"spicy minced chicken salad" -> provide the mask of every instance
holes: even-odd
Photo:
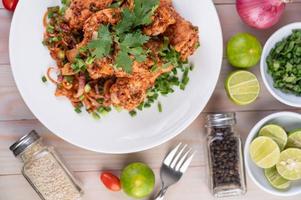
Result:
[[[49,80],[57,85],[55,95],[67,97],[74,107],[76,112],[80,113],[84,109],[96,118],[108,113],[113,106],[118,110],[124,109],[129,111],[132,116],[136,115],[136,111],[149,107],[155,102],[160,94],[165,95],[174,92],[173,88],[177,86],[184,90],[189,80],[188,74],[193,68],[188,62],[188,57],[193,54],[199,45],[198,29],[179,15],[173,6],[171,0],[62,0],[62,6],[49,7],[44,17],[44,24],[45,30],[43,44],[48,47],[51,56],[56,62],[57,66],[48,68],[47,75],[42,77],[43,82]],[[162,106],[158,101],[158,110],[162,112]],[[53,78],[54,71],[57,77]]]

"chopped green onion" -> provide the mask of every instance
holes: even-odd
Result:
[[[95,59],[96,58],[90,57],[88,57],[85,62],[85,63],[89,65],[92,64],[93,64],[93,63]]]
[[[72,76],[64,76],[64,78],[68,83],[72,84],[74,79],[74,77]]]
[[[130,111],[129,114],[133,117],[135,117],[137,114],[138,113],[134,110]]]
[[[92,116],[95,120],[99,120],[100,119],[100,115],[95,112],[94,113],[93,111]]]
[[[83,96],[82,94],[79,98],[80,101],[84,100],[85,98],[84,94]]]
[[[151,107],[151,104],[148,102],[144,104],[144,107],[147,108]]]
[[[42,43],[45,47],[47,45],[47,41],[45,40],[43,40]]]
[[[57,14],[59,12],[60,8],[59,6],[56,6],[52,7],[48,7],[47,12],[48,10],[48,18],[51,18],[55,16],[55,14]]]
[[[47,82],[47,80],[46,76],[42,76],[41,80],[42,78],[42,82],[45,82],[43,83]]]
[[[157,65],[154,65],[150,70],[151,72],[155,72],[158,68]]]
[[[162,65],[163,70],[164,69],[165,69],[172,65],[173,64],[169,62]]]
[[[80,108],[78,107],[77,107],[73,110],[77,113],[81,113],[82,112]]]
[[[110,107],[104,107],[104,109],[108,112],[109,112],[113,109]]]
[[[87,94],[88,93],[91,91],[91,87],[90,84],[86,84],[84,88],[84,90]]]
[[[71,68],[77,72],[82,71],[84,72],[86,69],[86,63],[82,60],[84,59],[78,58],[77,57],[72,65],[71,63]]]
[[[54,33],[54,27],[52,25],[48,24],[46,30],[48,33]]]
[[[79,50],[80,53],[85,53],[88,49],[88,47],[86,46],[82,47],[80,47]]]
[[[144,103],[144,102],[143,102],[136,108],[141,111],[142,109],[143,111]]]
[[[121,112],[122,110],[122,108],[117,106],[114,106],[114,108],[117,112]]]
[[[51,39],[50,37],[48,41],[51,43],[60,41],[60,38],[58,37],[51,37]]]
[[[70,0],[61,0],[61,3],[64,5],[69,6],[70,4]]]
[[[98,99],[96,101],[101,104],[104,102],[104,99],[102,98]]]
[[[161,112],[162,112],[162,105],[159,101],[158,103],[158,111]]]
[[[102,115],[107,115],[109,112],[103,107],[99,107],[101,108],[97,108],[99,109],[96,111]]]

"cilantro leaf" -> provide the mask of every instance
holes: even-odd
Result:
[[[122,40],[121,46],[124,46],[129,48],[142,46],[144,44],[150,39],[150,37],[143,34],[139,31],[136,32],[127,34],[126,34],[123,41]]]
[[[143,48],[141,47],[135,47],[137,48],[133,48],[129,49],[129,53],[133,55],[138,62],[142,62],[145,61],[147,57],[145,52]]]
[[[132,68],[133,62],[132,60],[126,51],[122,51],[122,49],[118,54],[116,58],[116,62],[117,68],[122,68],[126,73],[130,73],[132,72]]]
[[[146,52],[143,48],[142,46],[150,39],[150,37],[142,34],[142,33],[138,31],[133,33],[129,33],[125,35],[123,40],[120,43],[120,51],[117,56],[116,61],[117,67],[121,68],[126,72],[131,74],[133,61],[130,55],[133,55],[135,59],[139,62],[141,62],[145,61],[146,57]]]
[[[130,8],[126,8],[122,10],[122,20],[114,27],[117,34],[120,35],[123,33],[124,33],[130,30],[133,26],[135,19],[135,17],[133,13],[128,9]]]
[[[152,22],[152,18],[151,18],[154,13],[160,2],[160,0],[135,0],[134,4],[135,6],[133,11],[132,11],[128,8],[124,8],[122,11],[122,20],[116,25],[115,30],[117,34],[117,35],[121,35],[141,25],[148,25]]]
[[[160,2],[160,0],[135,0],[134,15],[135,13],[136,18],[135,22],[135,26],[144,25],[149,25],[152,21],[151,17],[154,13],[154,12],[157,8]]]
[[[96,57],[97,58],[102,58],[108,55],[111,51],[111,49],[113,42],[112,36],[109,30],[109,26],[107,25],[101,25],[98,31],[98,35],[96,40],[92,40],[92,41],[88,43],[88,48],[90,49],[92,56]]]

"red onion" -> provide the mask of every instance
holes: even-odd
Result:
[[[237,0],[236,3],[237,10],[240,16],[245,23],[252,27],[260,29],[265,29],[270,27],[276,24],[279,20],[285,8],[287,2],[288,3],[292,1],[293,0]]]
[[[82,73],[78,78],[79,83],[78,88],[77,94],[73,97],[78,98],[84,94],[84,90],[85,84],[86,82],[85,77]]]

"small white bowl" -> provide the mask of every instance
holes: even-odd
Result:
[[[290,106],[297,107],[301,107],[301,97],[296,96],[292,94],[287,94],[273,87],[273,80],[270,74],[268,74],[267,69],[266,59],[270,52],[275,46],[277,42],[279,42],[283,39],[291,34],[292,34],[292,30],[297,29],[301,29],[301,22],[297,22],[299,23],[293,23],[285,26],[281,28],[277,31],[269,38],[264,47],[262,54],[260,65],[261,75],[264,83],[268,90],[276,99],[285,104]]]
[[[287,131],[291,131],[298,128],[301,128],[301,115],[296,113],[290,112],[280,112],[269,115],[257,123],[250,132],[245,143],[244,152],[244,157],[246,170],[248,174],[258,187],[267,192],[274,195],[279,196],[292,196],[296,195],[301,194],[301,181],[293,182],[290,188],[286,190],[278,190],[272,187],[269,183],[264,174],[264,170],[256,166],[250,157],[249,152],[249,148],[250,144],[257,135],[261,127],[267,124],[277,124],[283,127]]]

